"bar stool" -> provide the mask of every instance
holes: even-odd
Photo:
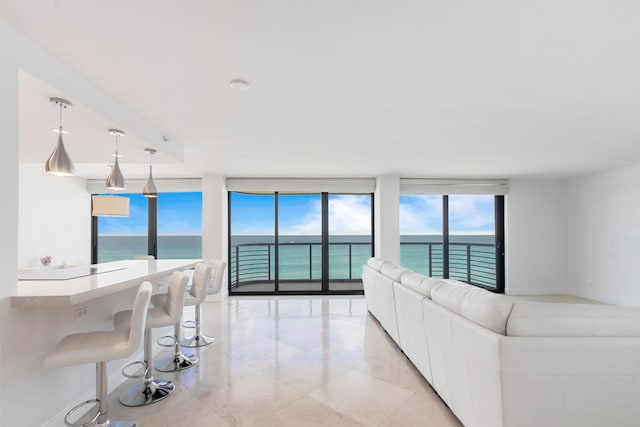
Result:
[[[162,346],[174,346],[174,354],[169,356],[158,359],[154,362],[156,370],[164,372],[172,372],[184,370],[193,367],[199,359],[193,355],[186,355],[180,350],[181,340],[181,331],[180,318],[174,326],[174,335],[162,337],[158,340],[158,344]],[[185,293],[185,297],[184,306],[195,305],[198,301],[202,301],[206,297],[207,285],[210,279],[211,273],[211,267],[203,263],[198,263],[194,270],[191,289]],[[152,296],[152,303],[155,307],[164,305],[167,297],[166,293]],[[172,340],[171,344],[165,344],[161,341],[168,338]]]
[[[198,295],[192,294],[185,299],[185,306],[195,305],[195,320],[185,322],[183,326],[187,328],[195,328],[195,333],[193,337],[186,338],[180,342],[182,346],[191,348],[202,347],[213,343],[215,337],[205,335],[201,333],[201,304],[205,299],[207,294],[215,294],[221,290],[223,275],[226,268],[226,263],[221,260],[210,260],[206,263],[211,266],[211,279],[207,278],[205,285],[205,291]],[[196,278],[194,273],[194,284],[192,288],[196,286]]]
[[[140,345],[147,316],[152,289],[152,285],[148,282],[143,282],[137,292],[132,310],[129,311],[129,329],[79,333],[66,336],[58,344],[51,354],[46,358],[44,365],[46,369],[89,363],[96,363],[96,399],[83,402],[77,405],[66,414],[64,421],[66,425],[76,427],[87,426],[96,422],[98,426],[125,427],[135,427],[136,424],[128,422],[114,422],[108,420],[108,392],[107,361],[125,358],[131,356]],[[97,413],[85,415],[85,421],[72,422],[68,419],[83,406],[96,402]]]
[[[188,281],[188,276],[177,271],[172,274],[169,285],[168,296],[163,307],[148,308],[146,327],[144,333],[144,361],[133,362],[123,368],[123,375],[129,378],[143,378],[142,382],[134,385],[125,391],[120,397],[120,402],[126,406],[145,406],[161,400],[169,396],[175,389],[175,385],[171,381],[153,378],[152,339],[151,329],[174,325],[181,317],[183,309],[185,291]],[[116,329],[125,329],[129,327],[130,310],[117,312],[114,318],[114,325]],[[127,374],[126,369],[134,365],[141,365],[145,368],[142,375]]]

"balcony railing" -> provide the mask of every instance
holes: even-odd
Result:
[[[496,267],[495,245],[490,243],[449,243],[449,278],[458,280],[473,284],[492,288],[496,288],[495,265]],[[443,244],[434,242],[401,242],[401,255],[403,266],[432,277],[443,277],[444,266],[443,249]]]
[[[486,243],[449,243],[449,277],[460,281],[492,288],[496,287],[495,266],[495,245]],[[248,243],[231,246],[231,284],[234,289],[244,284],[275,282],[275,245],[264,243]],[[321,243],[294,243],[290,242],[277,245],[281,248],[280,259],[280,281],[308,282],[321,280]],[[361,266],[365,263],[371,252],[370,243],[356,242],[331,242],[329,246],[330,281],[354,281],[361,280]],[[401,242],[403,265],[412,270],[426,274],[432,277],[443,277],[443,244],[428,242]]]
[[[275,281],[275,244],[259,243],[236,244],[231,247],[231,285],[235,288],[244,284],[271,282]],[[293,281],[300,282],[321,280],[321,243],[301,243],[289,242],[277,244],[281,248],[279,269],[280,281]],[[356,281],[361,280],[361,267],[371,255],[371,244],[366,242],[330,242],[329,247],[329,280],[334,281]]]

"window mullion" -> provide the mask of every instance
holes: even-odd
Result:
[[[442,195],[443,223],[443,278],[448,279],[449,277],[449,216],[448,195]]]

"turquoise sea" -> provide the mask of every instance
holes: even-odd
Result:
[[[118,236],[100,235],[98,241],[98,263],[120,260],[132,259],[136,256],[148,254],[147,241],[147,236]],[[202,257],[201,245],[202,240],[201,236],[190,235],[186,236],[158,236],[158,259],[197,259]]]
[[[465,281],[472,281],[490,286],[495,283],[495,253],[492,236],[482,235],[455,235],[450,237],[450,277]],[[231,237],[231,264],[232,282],[248,282],[274,279],[276,258],[274,236],[242,236]],[[321,236],[279,236],[278,268],[280,280],[321,280]],[[329,244],[329,280],[356,280],[361,278],[362,266],[371,255],[370,236],[331,236]],[[435,277],[442,277],[442,236],[416,235],[403,235],[401,239],[401,264],[409,269]],[[105,262],[131,258],[148,253],[146,236],[104,236],[99,236],[98,262]],[[158,258],[201,258],[201,236],[158,236]]]

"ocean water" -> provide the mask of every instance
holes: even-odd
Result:
[[[450,238],[449,277],[457,280],[489,286],[495,286],[495,258],[494,237],[486,235],[452,235]],[[275,249],[274,236],[232,236],[231,265],[232,283],[273,280],[275,272]],[[279,236],[278,246],[279,280],[321,280],[321,240],[319,236]],[[371,245],[369,236],[331,236],[329,244],[329,280],[352,280],[361,278],[362,266],[371,255]],[[443,248],[441,236],[405,235],[401,237],[401,264],[414,271],[434,277],[443,277]]]
[[[136,256],[148,254],[148,249],[147,236],[117,236],[99,235],[98,242],[98,263],[107,262],[111,261],[132,259]],[[158,259],[197,259],[202,257],[202,240],[201,236],[187,235],[189,236],[158,236]]]
[[[479,235],[450,236],[450,277],[495,287],[495,253],[493,236]],[[230,267],[233,283],[271,280],[275,279],[276,248],[273,236],[244,236],[232,236],[231,259]],[[278,268],[280,280],[321,280],[321,236],[286,236],[279,236]],[[329,244],[329,280],[356,280],[361,278],[362,266],[371,255],[370,236],[331,236]],[[414,271],[434,277],[443,277],[442,240],[440,236],[413,236],[403,235],[401,239],[401,265]],[[147,254],[147,236],[99,236],[98,262],[104,262],[133,258],[134,256]],[[158,236],[158,259],[181,258],[201,258],[201,236]]]

